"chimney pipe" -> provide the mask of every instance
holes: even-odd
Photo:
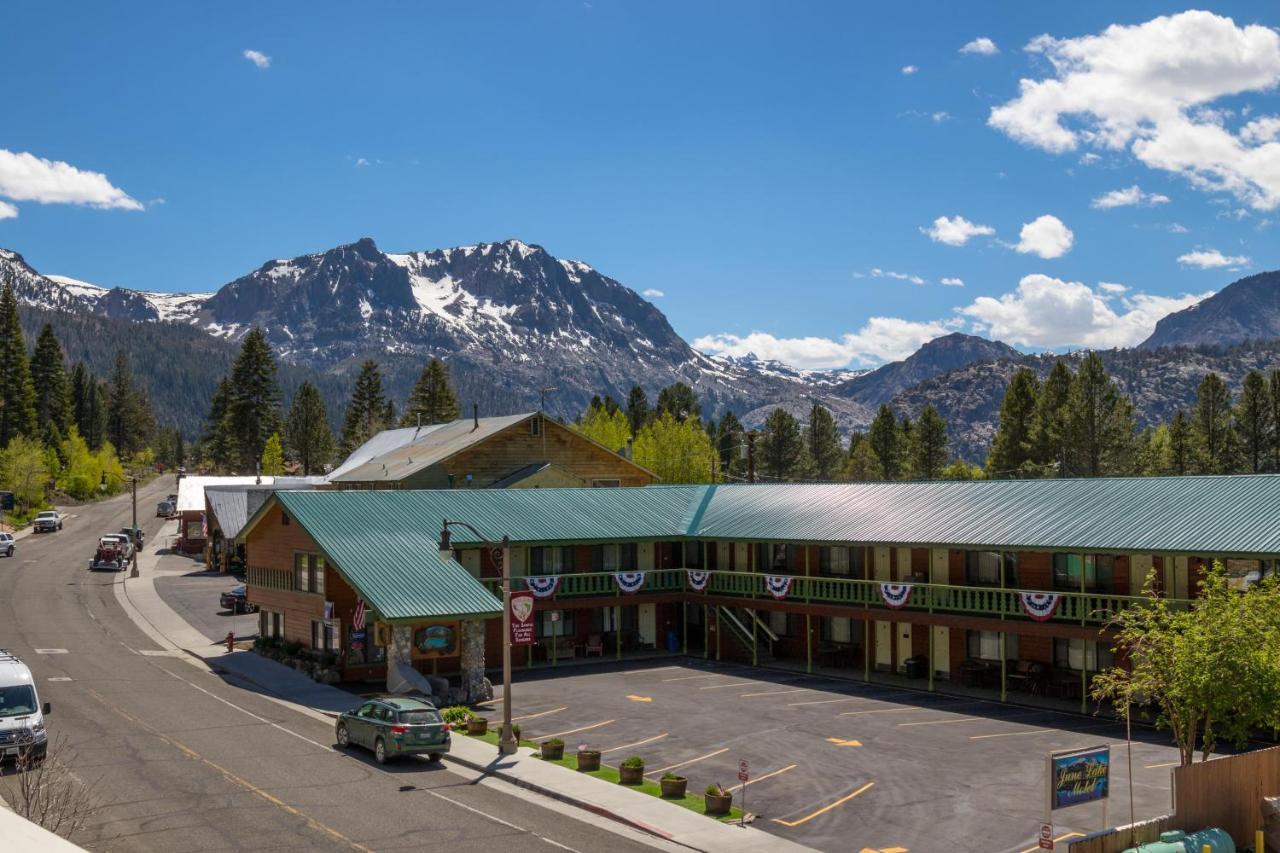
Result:
[[[473,419],[474,417],[473,431],[478,430],[480,425],[479,426],[478,404],[473,404]]]
[[[632,437],[628,437],[625,452],[625,457],[629,460],[634,460],[634,440]]]

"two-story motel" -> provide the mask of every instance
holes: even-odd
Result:
[[[892,672],[933,690],[959,685],[1009,693],[1024,691],[1085,703],[1090,675],[1112,663],[1107,624],[1116,612],[1137,602],[1148,577],[1159,594],[1181,601],[1192,597],[1207,561],[1222,559],[1240,588],[1275,570],[1280,553],[1280,475],[891,483],[654,486],[629,489],[558,488],[514,491],[277,491],[246,525],[240,537],[250,543],[249,598],[261,608],[261,633],[339,655],[347,679],[382,679],[389,654],[427,673],[460,675],[465,690],[476,686],[485,662],[501,660],[499,569],[491,550],[455,527],[451,561],[437,553],[442,519],[468,522],[492,539],[511,538],[513,588],[534,591],[538,646],[514,650],[517,666],[557,665],[569,658],[657,653],[686,654],[866,678]],[[357,609],[364,611],[365,631],[352,628]]]

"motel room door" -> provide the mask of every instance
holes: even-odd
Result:
[[[929,664],[935,674],[949,679],[950,648],[949,626],[931,626],[930,634]],[[930,583],[935,584],[949,584],[949,551],[945,549],[931,549],[930,560]]]
[[[874,622],[875,668],[880,671],[893,671],[893,650],[894,638],[893,623],[881,620]],[[874,576],[877,581],[892,582],[890,550],[888,547],[874,547]]]

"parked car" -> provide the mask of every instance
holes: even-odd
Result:
[[[63,526],[63,519],[59,512],[55,510],[39,512],[33,522],[33,532],[37,533],[46,532],[53,532],[62,530]]]
[[[247,601],[247,586],[239,585],[223,592],[220,597],[220,603],[222,607],[229,610],[233,613],[249,613],[256,612],[258,608]]]
[[[12,557],[15,552],[15,540],[13,535],[9,533],[0,533],[0,555],[7,557]]]
[[[425,754],[431,762],[439,761],[450,750],[451,738],[449,727],[433,704],[422,700],[403,697],[380,697],[365,702],[359,706],[340,715],[335,724],[335,734],[338,745],[344,749],[354,744],[371,749],[377,762],[382,764],[396,757],[413,754]]]
[[[166,500],[158,503],[156,511],[156,517],[168,518],[175,514],[175,504],[170,501]]]
[[[144,534],[141,528],[122,527],[120,533],[129,537],[133,545],[139,549],[143,547]]]
[[[124,537],[116,534],[112,534],[100,537],[94,555],[91,559],[89,565],[90,570],[104,570],[119,571],[128,565],[128,557],[126,553],[127,544]]]

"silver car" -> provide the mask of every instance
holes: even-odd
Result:
[[[15,554],[15,540],[12,534],[0,532],[0,556],[11,557]]]

